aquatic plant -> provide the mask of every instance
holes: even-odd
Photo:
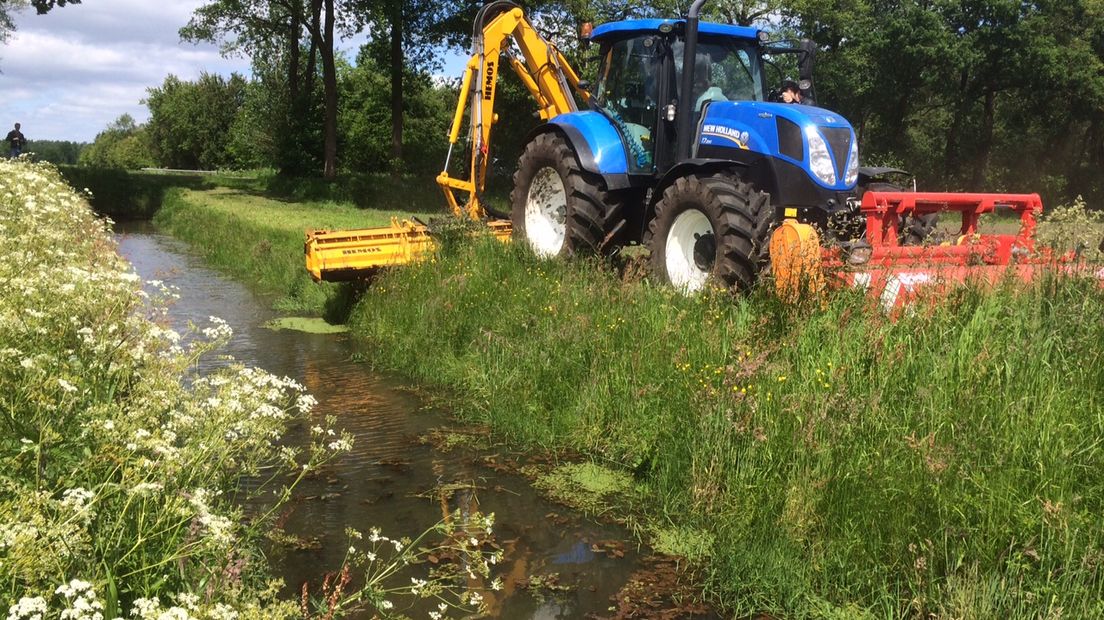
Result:
[[[424,599],[430,602],[426,614],[432,620],[443,620],[453,613],[466,617],[488,611],[487,595],[503,589],[501,577],[492,577],[492,567],[502,561],[503,554],[493,539],[494,513],[456,510],[415,538],[389,538],[378,528],[370,528],[367,533],[350,528],[345,531],[350,543],[340,568],[325,578],[320,596],[312,596],[307,585],[303,585],[302,613],[304,617],[334,618],[356,611],[372,611],[378,618],[403,618]],[[407,582],[400,578],[416,565],[430,567],[425,578],[411,576]]]

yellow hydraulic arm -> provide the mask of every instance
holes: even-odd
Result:
[[[463,74],[459,99],[448,137],[450,145],[444,168],[437,178],[452,213],[457,217],[482,220],[487,216],[481,200],[486,178],[492,126],[498,118],[494,111],[497,75],[503,54],[537,103],[541,119],[546,120],[577,109],[572,89],[585,101],[590,94],[579,88],[579,78],[561,53],[532,26],[519,6],[505,0],[483,5],[475,20],[472,53]],[[336,231],[308,230],[305,247],[307,269],[315,280],[337,280],[356,279],[379,267],[403,264],[417,259],[434,250],[435,244],[428,227],[419,221],[393,221],[390,227]],[[470,117],[468,180],[449,177],[448,170],[453,149],[458,141],[466,108]],[[510,239],[511,228],[508,221],[495,220],[488,222],[491,234],[502,240]],[[456,190],[468,195],[462,203],[457,197]],[[516,43],[520,56],[509,46],[511,39]]]
[[[454,214],[478,220],[486,216],[480,201],[486,178],[488,155],[492,127],[499,117],[494,111],[497,76],[503,54],[538,104],[540,119],[545,120],[577,109],[572,89],[587,101],[589,93],[578,87],[579,78],[562,54],[531,25],[521,8],[510,2],[502,1],[486,5],[476,17],[473,51],[462,78],[460,95],[449,135],[450,146],[444,169],[437,179]],[[470,160],[468,181],[449,177],[448,168],[453,148],[459,139],[465,108],[470,112]],[[455,194],[456,189],[468,195],[463,207]],[[511,39],[517,44],[521,58],[508,46]]]

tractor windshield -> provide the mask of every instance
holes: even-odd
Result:
[[[756,101],[764,99],[763,82],[757,47],[754,43],[741,41],[704,39],[698,42],[694,72],[694,87],[692,93],[696,111],[700,110],[705,103],[711,101]],[[675,84],[681,83],[683,56],[683,43],[679,41],[671,45],[678,77]]]

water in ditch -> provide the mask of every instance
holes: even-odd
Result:
[[[387,535],[413,537],[441,520],[444,512],[478,501],[480,510],[497,514],[496,538],[506,553],[498,570],[506,587],[489,598],[492,616],[506,618],[578,618],[610,615],[611,600],[643,562],[624,529],[595,522],[541,498],[522,476],[485,466],[488,454],[460,448],[445,452],[418,440],[432,429],[456,425],[440,412],[432,410],[397,381],[351,360],[357,348],[348,336],[270,330],[263,325],[275,316],[269,309],[272,301],[208,268],[183,243],[156,231],[148,222],[118,224],[117,235],[120,250],[144,279],[158,279],[176,288],[180,296],[169,312],[177,328],[215,316],[225,319],[236,332],[226,352],[241,362],[299,380],[318,400],[317,411],[337,417],[337,425],[355,434],[355,449],[329,465],[324,474],[304,482],[283,521],[283,528],[304,543],[272,554],[290,592],[297,592],[304,581],[316,588],[325,574],[339,567],[348,544],[344,529],[380,527]],[[531,577],[551,576],[556,589],[526,587]]]

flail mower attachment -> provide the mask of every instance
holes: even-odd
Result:
[[[1008,276],[1028,283],[1045,270],[1054,270],[1060,273],[1090,275],[1104,282],[1104,268],[1094,273],[1070,255],[1057,257],[1047,248],[1037,249],[1034,238],[1036,216],[1042,212],[1041,198],[1036,194],[988,194],[869,191],[863,195],[860,211],[866,220],[865,242],[852,243],[847,253],[839,247],[821,248],[814,227],[791,220],[785,220],[772,236],[770,251],[777,290],[784,299],[794,299],[803,292],[827,286],[847,286],[865,289],[878,298],[881,305],[887,312],[906,304],[921,294],[938,294],[954,286],[970,283],[992,286]],[[900,245],[898,228],[906,217],[957,212],[961,215],[961,225],[955,240],[935,245]],[[990,234],[978,232],[979,216],[996,212],[998,208],[1010,210],[1019,217],[1019,231],[1015,234]]]
[[[362,278],[379,268],[410,263],[425,257],[437,248],[429,226],[417,220],[392,220],[391,226],[337,231],[311,230],[306,233],[305,252],[307,269],[315,281],[344,281]],[[510,225],[507,221],[492,220],[487,223],[490,234],[502,241],[510,240]]]

